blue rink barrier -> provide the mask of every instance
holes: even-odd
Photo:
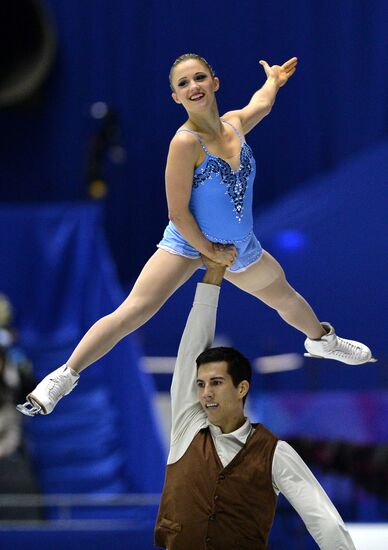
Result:
[[[43,521],[18,521],[10,522],[0,521],[0,550],[6,550],[69,550],[103,550],[149,550],[153,548],[153,532],[160,494],[128,494],[124,495],[82,494],[69,494],[53,495],[0,495],[0,507],[5,503],[9,506],[19,507],[34,506],[40,508],[44,518],[51,518]],[[314,550],[316,545],[306,530],[302,521],[284,500],[280,499],[274,524],[270,537],[269,550],[278,550],[287,546],[288,550]]]
[[[121,528],[112,521],[112,526],[107,525],[101,526],[100,522],[93,521],[93,525],[76,526],[64,528],[59,525],[50,528],[45,526],[40,527],[6,528],[0,530],[0,550],[19,550],[28,548],[30,550],[101,550],[151,550],[153,546],[153,525],[127,526],[124,522]]]
[[[46,522],[39,524],[0,525],[0,550],[77,550],[153,550],[153,532],[155,511],[153,509],[149,517],[141,520],[62,520]],[[307,531],[302,521],[294,512],[290,513],[284,507],[280,506],[271,532],[268,550],[279,550],[285,548],[289,550],[316,550],[317,546]],[[365,542],[373,535],[373,550],[386,550],[385,542],[388,529],[388,524],[364,524],[362,533],[359,525],[348,525],[355,542],[357,550],[370,550]]]
[[[153,548],[153,532],[160,494],[69,494],[27,495],[0,495],[0,508],[5,505],[16,508],[34,507],[39,509],[44,520],[38,521],[0,521],[0,550],[14,550],[27,548],[31,550],[79,550],[120,549],[147,550]]]
[[[51,525],[38,527],[27,526],[15,528],[0,528],[0,546],[1,550],[59,550],[149,550],[153,549],[153,522],[135,525],[117,521],[107,522],[102,521],[84,522],[70,521],[72,522],[55,522]],[[284,525],[275,525],[270,537],[273,543],[269,545],[269,550],[277,550],[287,544],[288,550],[315,550],[317,546],[305,529],[303,525],[299,525],[284,529]]]

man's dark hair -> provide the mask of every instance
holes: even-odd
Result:
[[[230,347],[212,347],[214,348],[209,348],[200,354],[196,360],[197,370],[201,365],[213,362],[227,362],[227,372],[231,377],[234,386],[237,387],[241,381],[246,380],[250,383],[252,375],[252,368],[250,362],[242,353],[235,349]],[[245,404],[246,395],[243,400]]]

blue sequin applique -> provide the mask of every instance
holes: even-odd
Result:
[[[244,142],[241,149],[240,156],[240,166],[238,171],[233,172],[229,164],[224,160],[207,152],[209,158],[204,168],[202,169],[200,174],[194,174],[193,181],[193,188],[197,188],[208,179],[212,179],[212,174],[219,173],[223,182],[227,187],[227,192],[234,206],[234,211],[239,222],[243,218],[244,203],[244,198],[248,183],[248,178],[252,171],[252,164],[251,160],[253,157],[252,151],[248,144]]]

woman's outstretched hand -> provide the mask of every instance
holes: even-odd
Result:
[[[279,87],[282,87],[295,72],[298,61],[297,57],[293,57],[287,61],[281,66],[277,65],[270,66],[264,59],[259,62],[263,67],[266,74],[267,78],[273,78],[276,82]]]

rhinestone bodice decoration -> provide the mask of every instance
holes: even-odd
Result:
[[[193,189],[213,178],[213,174],[220,174],[222,183],[226,186],[226,192],[229,196],[234,208],[236,219],[240,222],[243,216],[244,208],[244,198],[248,184],[248,179],[252,171],[252,161],[253,157],[252,150],[246,142],[243,142],[240,154],[240,165],[237,171],[232,170],[228,162],[221,158],[207,152],[207,161],[202,169],[200,166],[200,172],[195,172],[193,179]]]
[[[240,153],[240,162],[238,170],[234,171],[227,161],[211,153],[197,133],[188,129],[179,130],[189,132],[196,136],[206,154],[204,161],[194,171],[192,189],[189,207],[203,234],[211,241],[225,243],[236,243],[245,239],[253,230],[252,204],[253,194],[253,186],[256,170],[256,164],[251,149],[239,132],[232,124],[227,121],[221,120],[225,124],[231,126],[239,138],[241,146]]]

